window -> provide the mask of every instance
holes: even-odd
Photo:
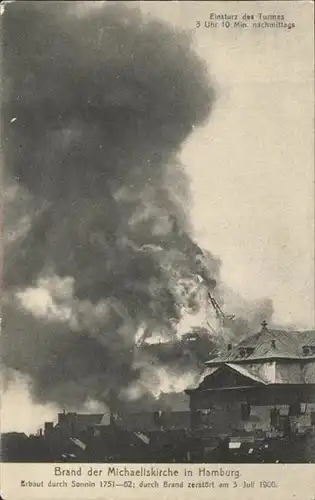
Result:
[[[192,420],[191,423],[193,428],[196,427],[200,426],[202,422],[201,414],[200,410],[196,410],[196,411],[192,413],[191,418],[192,416]]]
[[[254,348],[252,347],[241,347],[239,350],[239,356],[243,358],[244,357],[250,356],[254,352]]]
[[[270,424],[271,428],[278,430],[280,429],[280,413],[278,409],[277,408],[273,408],[270,412]]]
[[[251,411],[251,408],[249,404],[242,404],[241,407],[241,419],[244,421],[249,420]]]
[[[315,354],[315,346],[304,345],[302,348],[302,352],[304,356],[311,356]]]
[[[165,424],[165,415],[163,411],[155,411],[153,417],[154,424],[160,427],[163,427]]]
[[[298,402],[294,402],[296,403],[291,404],[289,410],[289,416],[296,416],[301,415],[301,404]]]

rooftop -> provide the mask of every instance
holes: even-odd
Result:
[[[279,359],[296,360],[302,360],[315,359],[315,330],[301,331],[293,331],[287,330],[269,329],[266,322],[263,321],[261,331],[244,339],[235,346],[229,345],[218,355],[205,363],[209,366],[224,363],[245,363],[251,361],[259,361]]]

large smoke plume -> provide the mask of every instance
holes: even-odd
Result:
[[[4,306],[3,359],[5,365],[31,376],[33,394],[37,399],[61,403],[82,403],[89,398],[104,401],[110,393],[118,394],[140,379],[146,362],[134,355],[135,336],[141,329],[145,338],[159,331],[170,337],[174,336],[183,308],[197,309],[198,305],[186,291],[201,273],[209,286],[213,286],[212,276],[219,267],[209,254],[210,269],[197,256],[199,249],[191,239],[185,206],[189,198],[188,184],[176,154],[185,138],[209,116],[213,100],[213,92],[204,67],[192,51],[189,38],[158,21],[145,21],[138,10],[109,4],[82,14],[62,4],[34,5],[17,3],[7,8],[4,15],[4,66],[6,82],[4,112],[5,156],[7,172],[24,190],[23,199],[28,211],[6,246],[4,277],[7,294]],[[22,188],[11,186],[14,207]]]
[[[194,53],[189,36],[159,21],[144,19],[138,9],[109,3],[81,12],[80,4],[19,2],[8,5],[3,16],[3,38],[5,89],[3,110],[6,199],[5,227],[6,247],[4,274],[5,294],[3,304],[4,326],[1,342],[3,365],[29,377],[33,396],[38,401],[78,406],[89,400],[105,402],[111,397],[133,399],[159,392],[162,378],[170,380],[168,390],[177,390],[178,373],[184,371],[181,363],[162,368],[150,357],[135,351],[135,340],[140,334],[145,340],[158,333],[170,339],[175,338],[183,310],[198,311],[198,276],[202,277],[204,286],[212,291],[219,272],[219,262],[209,253],[201,251],[191,236],[192,231],[188,219],[189,185],[177,156],[184,141],[196,126],[202,125],[209,117],[214,99],[213,89],[203,62]],[[195,375],[196,366],[186,366],[185,385]]]

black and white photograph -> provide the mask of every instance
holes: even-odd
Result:
[[[186,1],[90,1],[14,1],[1,4],[2,60],[2,249],[1,418],[1,462],[57,464],[54,472],[85,464],[170,464],[315,464],[314,201],[313,19],[311,2],[281,1]]]

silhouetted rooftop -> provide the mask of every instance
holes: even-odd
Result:
[[[299,359],[315,359],[315,330],[310,330],[302,332],[286,330],[270,329],[263,323],[262,328],[259,332],[244,339],[235,346],[222,352],[214,358],[206,362],[207,365],[216,365],[222,363],[234,362],[239,363],[258,360],[283,359],[290,359],[294,360]]]

